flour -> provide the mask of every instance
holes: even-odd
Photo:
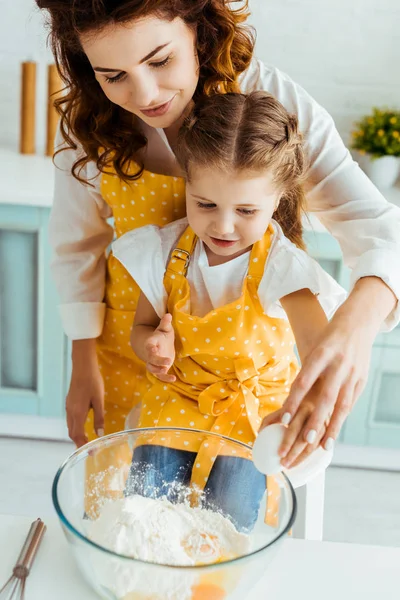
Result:
[[[204,508],[192,508],[187,504],[173,504],[165,499],[156,500],[135,495],[125,498],[111,501],[104,505],[97,520],[87,523],[88,537],[98,544],[119,554],[160,565],[181,566],[192,566],[216,563],[246,554],[250,551],[250,537],[237,531],[231,522],[220,514]],[[194,571],[189,571],[163,568],[137,563],[130,564],[110,557],[104,558],[102,568],[103,584],[112,589],[118,598],[125,598],[129,592],[145,593],[147,597],[163,600],[185,600],[191,598],[191,588],[197,578]]]
[[[135,495],[105,504],[98,519],[90,523],[88,532],[91,539],[97,543],[119,554],[159,564],[179,566],[191,566],[214,563],[245,554],[249,547],[249,537],[237,531],[232,523],[220,514],[204,508],[192,508],[186,504],[174,504],[164,499],[156,500]]]

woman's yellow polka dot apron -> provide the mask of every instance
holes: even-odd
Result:
[[[171,256],[164,280],[164,285],[168,295],[168,310],[171,314],[175,337],[176,360],[170,371],[176,376],[176,383],[165,384],[149,374],[153,386],[144,397],[139,427],[177,427],[199,429],[224,435],[252,446],[263,418],[283,405],[299,366],[294,351],[294,336],[286,320],[269,317],[265,314],[258,295],[258,286],[262,277],[271,242],[272,228],[268,229],[264,237],[253,246],[250,255],[248,271],[240,298],[201,317],[191,315],[189,283],[186,278],[187,268],[197,239],[190,227],[183,234]],[[183,435],[175,439],[174,448],[197,452],[192,475],[192,484],[203,490],[217,456],[228,452],[213,436],[199,444]],[[170,440],[163,442],[160,435],[155,434],[152,443],[170,446]]]
[[[134,405],[142,400],[150,385],[146,376],[144,363],[137,358],[130,345],[130,335],[140,289],[121,264],[111,253],[107,261],[106,285],[105,292],[106,313],[103,331],[97,343],[99,365],[103,377],[105,389],[105,433],[110,434],[124,429],[126,417]],[[123,181],[115,174],[102,174],[101,191],[103,197],[113,211],[116,238],[135,228],[150,224],[162,226],[185,215],[185,181],[181,178],[160,175],[144,171],[140,179],[127,183]],[[104,463],[100,453],[88,460],[87,469],[88,477],[95,477],[96,473],[106,470],[109,465]],[[96,439],[91,411],[86,424],[86,430],[89,440]],[[128,459],[128,448],[127,455],[115,460],[124,464]],[[103,480],[103,486],[107,488],[107,476]],[[136,166],[132,165],[132,172],[136,171]],[[87,510],[90,515],[90,507],[86,506]]]

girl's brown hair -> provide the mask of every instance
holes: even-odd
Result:
[[[73,166],[72,173],[79,181],[84,181],[79,175],[80,170],[90,161],[95,161],[99,170],[104,172],[107,166],[112,165],[118,175],[125,180],[135,179],[142,174],[143,165],[133,174],[129,174],[129,164],[133,160],[140,165],[139,152],[147,145],[147,140],[136,124],[136,118],[132,114],[113,103],[106,97],[95,78],[93,70],[80,44],[80,34],[100,31],[109,24],[124,23],[152,14],[169,20],[179,17],[189,26],[195,28],[200,69],[198,84],[194,99],[203,94],[239,92],[238,76],[250,65],[254,44],[252,30],[241,24],[248,18],[248,0],[59,0],[36,0],[38,7],[49,12],[50,44],[61,76],[66,86],[66,94],[54,103],[61,117],[61,133],[68,147],[77,149],[76,140],[82,145],[83,153]],[[237,10],[231,6],[236,2],[241,2]]]
[[[247,95],[236,93],[203,97],[183,123],[178,136],[176,156],[189,181],[191,165],[207,167],[211,165],[226,172],[239,171],[247,171],[253,173],[267,172],[272,174],[273,180],[281,194],[279,205],[273,216],[281,226],[286,236],[300,248],[305,248],[302,236],[302,219],[304,200],[303,182],[306,174],[307,164],[302,136],[298,128],[297,118],[289,113],[273,96],[266,92],[257,91]]]

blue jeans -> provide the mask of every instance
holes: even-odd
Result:
[[[266,489],[266,476],[257,471],[251,460],[230,456],[217,456],[205,488],[206,505],[212,507],[231,519],[238,530],[246,533],[253,528],[258,516],[261,500]],[[143,445],[135,449],[124,495],[139,494],[146,497],[157,498],[165,496],[172,502],[179,502],[181,488],[190,484],[192,470],[197,454],[193,452],[179,450],[157,445]]]

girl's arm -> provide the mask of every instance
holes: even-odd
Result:
[[[294,334],[298,351],[302,362],[313,349],[327,324],[328,320],[316,296],[308,289],[303,289],[292,293],[284,297],[280,301],[282,306],[285,311]]]
[[[151,304],[142,292],[139,297],[138,303],[131,334],[131,345],[136,355],[145,362],[147,362],[148,353],[146,349],[148,340],[154,333],[160,323],[160,319]]]
[[[149,301],[143,293],[141,293],[139,299],[131,335],[131,345],[137,356],[146,363],[147,370],[157,376],[161,381],[168,382],[172,382],[176,379],[174,375],[167,374],[175,359],[175,352],[174,343],[175,339],[172,324],[172,318],[170,314],[166,314],[160,319]]]

